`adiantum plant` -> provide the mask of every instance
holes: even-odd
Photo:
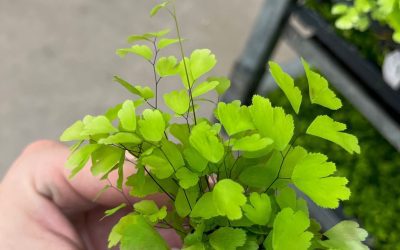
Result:
[[[346,178],[335,176],[336,166],[324,154],[308,151],[295,141],[300,136],[315,136],[335,143],[351,154],[360,152],[357,138],[345,131],[347,126],[325,115],[318,115],[303,134],[294,134],[294,116],[301,120],[300,111],[303,95],[290,76],[276,63],[270,62],[269,67],[271,74],[290,102],[295,114],[288,114],[280,107],[274,107],[267,98],[257,95],[253,96],[251,105],[246,106],[237,101],[226,103],[217,101],[214,113],[218,122],[199,116],[197,111],[205,99],[204,94],[213,91],[220,97],[230,86],[230,81],[224,77],[205,76],[217,63],[216,56],[207,49],[194,50],[189,57],[185,57],[178,22],[173,4],[169,2],[163,2],[152,9],[151,17],[161,10],[167,11],[175,22],[177,38],[167,38],[169,30],[130,36],[127,40],[135,45],[117,50],[117,54],[122,57],[138,56],[149,62],[154,71],[154,88],[133,85],[117,75],[113,78],[135,97],[110,109],[103,115],[85,117],[66,129],[60,137],[61,141],[76,141],[67,163],[72,178],[82,170],[91,158],[91,173],[105,180],[113,171],[118,174],[117,182],[106,186],[118,189],[123,194],[123,186],[128,186],[131,196],[141,199],[131,206],[129,201],[105,212],[105,216],[111,216],[122,208],[127,208],[131,211],[121,218],[109,234],[109,248],[119,245],[122,250],[142,249],[169,249],[168,245],[158,232],[157,228],[173,228],[181,237],[184,250],[214,249],[218,250],[241,249],[272,249],[276,250],[309,249],[339,249],[344,250],[369,249],[362,243],[368,235],[355,221],[343,221],[322,233],[317,221],[310,218],[307,203],[296,191],[300,191],[318,205],[328,209],[338,208],[340,201],[349,199],[350,195]],[[309,97],[312,103],[334,111],[342,107],[342,103],[329,88],[327,80],[309,68],[308,62],[302,60],[309,85]],[[162,98],[168,110],[160,110],[161,96],[157,89],[165,77],[174,77],[182,82],[182,88],[163,94]],[[171,204],[160,207],[147,196],[163,192]],[[181,59],[171,56],[160,57],[164,48],[176,44]],[[133,162],[134,173],[127,177],[124,171],[124,162]]]

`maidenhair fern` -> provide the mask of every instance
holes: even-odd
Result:
[[[121,249],[169,249],[168,245],[157,231],[157,227],[172,228],[181,236],[184,250],[209,249],[225,250],[234,249],[272,249],[276,250],[307,249],[367,249],[363,242],[368,234],[356,222],[348,221],[341,222],[326,232],[321,232],[318,222],[310,218],[307,203],[294,189],[300,190],[319,206],[331,209],[338,207],[340,201],[349,199],[350,195],[346,178],[335,176],[336,166],[323,154],[308,151],[295,141],[299,136],[315,136],[335,143],[351,154],[360,152],[357,138],[345,131],[346,125],[324,115],[317,116],[302,134],[294,134],[295,123],[293,117],[280,107],[274,107],[268,99],[257,95],[253,97],[251,105],[246,106],[237,101],[226,103],[217,101],[214,113],[218,123],[199,116],[197,111],[201,106],[205,94],[213,91],[219,96],[229,89],[230,81],[224,77],[206,77],[218,61],[209,49],[194,50],[189,57],[185,57],[178,22],[173,4],[167,1],[155,6],[151,12],[152,17],[160,10],[166,10],[176,23],[177,38],[166,38],[170,30],[131,36],[127,39],[133,46],[117,50],[117,54],[122,57],[138,56],[149,62],[154,71],[154,88],[133,85],[117,75],[114,79],[136,97],[108,110],[104,115],[88,116],[76,122],[61,135],[61,141],[77,141],[67,162],[72,178],[91,160],[92,174],[106,180],[111,172],[117,172],[119,177],[116,183],[109,183],[123,194],[122,186],[130,186],[130,196],[143,199],[132,206],[129,201],[105,212],[105,216],[111,216],[122,208],[130,208],[131,212],[120,219],[109,234],[109,247],[119,245]],[[343,104],[329,87],[326,79],[310,69],[307,63],[302,60],[309,84],[309,96],[312,103],[333,110],[339,109]],[[297,116],[301,120],[301,106],[303,95],[293,79],[274,62],[270,62],[270,72],[287,97]],[[160,95],[158,88],[164,77],[177,77],[182,83],[182,88]],[[162,192],[169,198],[169,206],[160,207],[153,201],[145,198],[149,195]],[[164,48],[175,44],[179,46],[180,60],[174,56],[159,57]],[[135,173],[125,178],[123,168],[126,161],[134,163]],[[160,109],[161,97],[169,110]]]

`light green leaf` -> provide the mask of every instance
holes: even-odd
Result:
[[[202,83],[193,88],[192,94],[193,98],[194,98],[209,92],[210,91],[216,88],[219,84],[219,82],[215,81],[210,81],[212,82],[206,81]]]
[[[355,27],[355,23],[359,20],[359,15],[356,9],[354,8],[349,8],[346,13],[336,20],[335,25],[338,29],[347,30],[351,29]]]
[[[307,77],[309,88],[309,92],[311,103],[316,104],[323,106],[332,110],[337,110],[342,107],[342,103],[340,99],[336,97],[335,93],[330,89],[329,90],[328,82],[326,79],[317,73],[311,70],[307,62],[303,58],[302,60],[303,66]]]
[[[274,148],[279,151],[283,151],[289,143],[293,135],[294,130],[294,126],[293,119],[291,115],[286,115],[283,109],[279,107],[273,108],[269,100],[261,96],[255,95],[252,100],[252,104],[249,108],[252,119],[254,124],[256,128],[259,132],[261,136],[271,138],[274,142]]]
[[[234,141],[233,144],[232,150],[247,151],[256,151],[261,150],[265,148],[269,145],[273,144],[273,140],[269,138],[261,138],[259,134],[254,134],[252,135],[243,137]]]
[[[149,175],[146,175],[143,167],[140,167],[137,173],[130,176],[125,184],[133,188],[130,191],[130,195],[141,198],[146,196],[152,194],[159,192],[159,188]]]
[[[157,38],[162,37],[169,33],[170,31],[170,29],[165,29],[155,32],[151,32],[143,34],[148,37],[150,37]]]
[[[198,183],[199,179],[198,175],[192,172],[188,169],[184,167],[183,167],[176,171],[176,177],[178,178],[179,182],[179,184],[182,188],[187,189],[194,186]]]
[[[295,111],[298,115],[302,100],[302,95],[300,89],[294,85],[294,81],[292,77],[282,70],[282,69],[277,63],[270,61],[269,64],[270,68],[270,72],[272,76],[275,80],[277,84],[282,90],[285,94],[289,101],[294,111]]]
[[[106,145],[102,146],[92,154],[92,158],[93,164],[91,168],[91,171],[94,176],[96,176],[100,174],[106,174],[110,172],[119,162],[121,157],[121,154],[125,154],[124,150],[121,149],[113,146],[109,146]]]
[[[215,132],[211,128],[209,124],[205,122],[201,122],[194,126],[191,132],[189,139],[191,146],[199,152],[201,156],[211,162],[215,163],[219,162],[222,158],[224,154],[224,147],[217,136]]]
[[[170,57],[161,57],[156,63],[155,68],[158,75],[162,77],[168,76],[175,75],[179,73],[179,68],[178,66],[176,57],[172,56],[168,56]]]
[[[236,229],[228,227],[221,227],[208,236],[210,237],[209,238],[211,246],[216,250],[235,250],[239,247],[244,245],[246,241],[246,234],[244,230],[240,229]]]
[[[182,114],[186,113],[189,108],[190,100],[187,90],[184,89],[179,91],[177,90],[172,91],[163,95],[164,100],[167,106],[173,111],[177,114],[183,115]]]
[[[168,29],[164,29],[156,32],[151,32],[139,35],[132,35],[127,38],[128,43],[132,43],[141,40],[151,41],[151,38],[156,38],[164,36],[170,32],[170,30]]]
[[[66,129],[60,137],[60,141],[64,141],[62,142],[68,141],[81,140],[85,140],[89,138],[89,136],[85,135],[81,135],[82,132],[84,128],[84,126],[83,122],[79,120]]]
[[[224,127],[229,136],[233,135],[237,133],[245,131],[254,129],[254,125],[253,125],[248,107],[244,106],[240,106],[240,101],[236,101],[227,104],[222,102],[218,103],[217,110],[217,117],[221,123]]]
[[[133,45],[131,48],[127,48],[119,49],[116,51],[117,55],[118,55],[122,58],[123,58],[129,53],[135,54],[144,58],[149,61],[151,61],[153,57],[153,52],[148,46],[144,45]]]
[[[105,218],[113,215],[120,210],[126,207],[126,203],[124,203],[120,204],[120,205],[116,207],[105,211],[105,215],[99,220],[103,220]]]
[[[197,187],[193,187],[186,190],[179,188],[174,202],[177,214],[181,217],[183,218],[189,215],[196,203],[197,198],[199,195],[199,191]],[[190,206],[189,204],[190,201]]]
[[[127,131],[135,131],[136,129],[136,116],[135,107],[133,101],[130,100],[126,100],[123,104],[121,109],[118,113],[118,117],[120,120],[122,128],[126,130]]]
[[[190,217],[199,217],[205,219],[209,219],[221,215],[218,210],[216,204],[213,197],[213,193],[211,192],[207,192],[202,195],[193,208],[192,212],[190,213]]]
[[[70,174],[69,178],[73,178],[79,171],[81,171],[89,159],[91,154],[101,146],[97,144],[88,144],[78,149],[71,154],[68,159],[66,163],[66,167],[71,170],[71,174]]]
[[[133,94],[137,95],[145,99],[145,100],[150,99],[154,97],[154,93],[152,89],[146,86],[144,87],[138,85],[134,86],[132,85],[128,82],[118,76],[114,76],[114,81],[118,82],[119,83],[130,92]]]
[[[274,250],[286,250],[290,249],[303,250],[307,250],[311,245],[311,240],[314,235],[310,232],[306,231],[310,224],[310,220],[303,212],[299,211],[295,212],[290,208],[285,208],[279,212],[274,221],[273,229],[272,244]]]
[[[211,53],[211,51],[207,49],[198,49],[193,51],[190,57],[190,63],[191,73],[194,80],[196,80],[206,73],[210,71],[215,65],[217,61],[216,60],[215,55]]]
[[[169,1],[165,1],[161,3],[156,5],[157,6],[154,6],[150,12],[150,16],[152,17],[157,14],[159,10],[165,8],[169,3]]]
[[[169,126],[169,130],[172,135],[181,142],[184,146],[188,146],[189,144],[189,138],[190,134],[189,129],[186,123],[184,124],[180,124],[174,123]]]
[[[216,87],[216,92],[220,95],[224,94],[230,87],[231,83],[229,79],[225,77],[210,77],[206,79],[208,80],[206,81],[210,82],[217,81],[219,83]]]
[[[240,184],[229,179],[224,179],[217,182],[212,192],[213,194],[214,203],[216,204],[217,209],[221,215],[226,216],[230,220],[237,220],[242,218],[242,212],[241,208],[247,201],[246,197],[243,193],[244,189]]]
[[[200,155],[198,151],[197,151],[191,147],[184,149],[183,154],[185,158],[189,165],[190,169],[194,170],[195,171],[200,172],[204,171],[207,166],[208,162],[207,159],[206,159]]]
[[[155,142],[159,141],[163,138],[166,124],[160,111],[158,110],[145,109],[142,114],[143,117],[144,118],[138,121],[139,126],[139,130],[141,134],[146,140]]]
[[[183,41],[182,39],[180,40],[178,38],[174,39],[162,38],[164,39],[160,39],[157,45],[158,49],[162,49],[173,44],[178,43],[180,42],[178,41]]]
[[[320,241],[319,242],[321,245],[330,249],[347,250],[367,250],[370,248],[365,245],[361,242],[367,238],[368,234],[365,230],[359,227],[358,223],[351,221],[345,221],[340,222],[323,234],[328,238],[328,240]]]
[[[98,144],[103,144],[107,145],[116,144],[140,144],[142,141],[142,139],[135,134],[131,133],[123,132],[121,132],[110,136],[106,138],[103,138],[98,141]]]
[[[143,201],[136,202],[133,206],[136,212],[140,214],[151,222],[156,224],[159,220],[163,220],[167,215],[167,210],[166,206],[164,206],[159,209],[156,203],[152,200],[141,200]]]
[[[84,119],[84,128],[82,132],[81,131],[81,135],[85,136],[87,135],[91,135],[106,134],[118,132],[118,131],[105,116],[96,116],[98,117],[91,118],[86,120],[86,122]]]
[[[158,178],[160,179],[164,179],[169,177],[174,173],[174,169],[173,167],[163,154],[158,151],[160,150],[155,150],[151,155],[147,156],[141,158],[141,163],[142,163],[149,167],[151,172]]]
[[[160,250],[165,250],[169,249],[168,245],[158,232],[147,222],[143,216],[139,215],[132,214],[128,214],[120,219],[118,223],[113,227],[108,240],[109,242],[108,247],[111,248],[115,246],[120,242],[120,250],[141,250],[145,249]]]
[[[249,198],[250,202],[250,204],[246,204],[243,206],[243,210],[247,218],[248,218],[254,223],[258,225],[265,225],[269,222],[272,210],[271,205],[270,199],[267,194],[261,193],[263,194],[259,194],[255,192],[251,193]]]
[[[293,182],[296,186],[298,188],[307,195],[318,205],[325,208],[337,208],[339,205],[339,200],[347,200],[350,196],[350,191],[346,186],[348,180],[343,177],[335,177],[331,176],[336,170],[335,164],[331,162],[327,162],[327,158],[325,155],[317,153],[310,153],[306,156],[298,161],[293,171],[292,178]]]
[[[328,116],[324,115],[320,115],[315,118],[308,128],[306,132],[307,134],[319,137],[328,140],[337,144],[351,154],[354,152],[360,154],[360,147],[358,143],[358,139],[353,135],[347,133],[341,132],[346,130],[346,124],[334,121],[333,119]]]
[[[349,5],[343,4],[336,4],[332,7],[331,12],[331,14],[335,15],[339,15],[344,14],[346,13],[349,7],[347,6]]]
[[[118,117],[118,113],[121,108],[122,108],[122,103],[116,105],[115,106],[110,108],[105,112],[104,116],[112,122],[113,121]]]
[[[161,155],[167,159],[173,166],[176,170],[177,169],[185,165],[185,163],[181,153],[181,151],[178,147],[177,144],[174,143],[165,139],[162,141],[161,149],[163,153]]]

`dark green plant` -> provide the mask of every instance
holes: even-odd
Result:
[[[218,102],[214,113],[219,122],[215,123],[198,115],[197,111],[205,99],[203,95],[211,91],[221,95],[230,87],[230,81],[223,77],[204,77],[216,65],[216,57],[207,49],[194,50],[189,57],[185,57],[177,18],[174,7],[171,2],[163,2],[151,10],[152,16],[162,9],[170,14],[176,25],[177,38],[165,38],[169,30],[128,37],[128,42],[141,43],[116,51],[122,57],[134,54],[140,56],[150,63],[154,71],[155,91],[149,87],[135,86],[116,76],[115,80],[138,98],[134,100],[127,100],[99,116],[87,116],[67,129],[61,137],[61,141],[77,141],[67,162],[72,177],[77,174],[91,158],[93,175],[106,179],[111,172],[117,172],[119,177],[116,183],[109,184],[122,191],[123,184],[131,188],[130,195],[143,199],[132,206],[127,202],[105,212],[109,217],[122,208],[127,207],[132,211],[120,219],[109,234],[109,248],[119,244],[121,249],[168,249],[167,244],[157,231],[157,227],[172,228],[182,237],[183,249],[272,249],[277,250],[300,249],[368,249],[362,242],[368,234],[354,221],[342,221],[326,232],[321,232],[318,222],[310,218],[306,201],[298,197],[292,187],[296,187],[320,206],[326,208],[337,208],[341,200],[347,200],[350,196],[346,178],[334,176],[337,167],[323,154],[309,152],[297,143],[297,137],[314,136],[333,142],[351,154],[360,152],[357,138],[345,132],[346,125],[336,121],[326,115],[319,115],[299,134],[295,134],[294,117],[279,107],[273,107],[268,99],[260,96],[254,96],[250,106],[243,106],[238,100],[228,103]],[[309,84],[309,96],[312,103],[333,110],[341,109],[342,103],[329,88],[326,80],[314,71],[303,61]],[[282,71],[278,64],[270,62],[270,70],[276,81],[287,97],[298,118],[303,97],[301,92],[289,75]],[[158,87],[164,77],[175,77],[182,81],[182,88],[163,94],[164,102],[173,114],[160,110]],[[170,199],[170,206],[158,207],[154,201],[145,199],[148,195],[162,192]],[[174,56],[159,57],[165,47],[173,44],[179,45],[180,61]],[[123,168],[125,161],[133,162],[136,172],[128,177],[125,183]],[[134,159],[126,158],[127,152]]]
[[[400,225],[397,219],[397,215],[400,210],[400,203],[397,201],[400,196],[400,186],[396,183],[400,183],[400,155],[379,133],[368,121],[345,100],[343,100],[343,108],[338,111],[328,113],[333,119],[343,121],[350,125],[352,131],[359,139],[362,145],[362,151],[360,155],[356,157],[354,155],[344,154],[340,148],[330,143],[309,137],[298,138],[298,142],[313,151],[318,150],[325,154],[338,165],[338,173],[349,178],[349,187],[352,193],[352,198],[343,203],[343,208],[346,215],[357,218],[373,237],[373,246],[377,249],[387,250],[400,249],[400,244],[398,241],[398,235],[400,235]],[[327,112],[319,107],[310,103],[306,98],[302,104],[302,108],[303,112],[302,119],[297,121],[297,128],[304,128],[312,121],[315,116]],[[277,105],[281,106],[286,109],[290,108],[290,104],[278,89],[268,95],[268,98]],[[305,76],[296,79],[297,84],[302,91],[307,90],[307,80]]]

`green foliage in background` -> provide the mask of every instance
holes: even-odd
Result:
[[[296,82],[275,63],[270,62],[270,69],[277,83],[284,92],[296,114],[290,115],[283,108],[272,105],[269,99],[255,95],[250,106],[242,105],[239,100],[227,103],[217,101],[214,113],[218,123],[199,116],[198,110],[210,91],[221,96],[230,86],[229,79],[222,77],[206,77],[217,63],[215,55],[208,49],[194,50],[189,56],[185,56],[177,18],[173,4],[165,1],[151,9],[151,17],[163,9],[170,14],[176,25],[176,37],[169,37],[169,30],[130,36],[128,40],[133,46],[116,50],[119,57],[140,57],[153,68],[154,88],[135,85],[117,76],[113,79],[135,97],[115,106],[102,115],[85,117],[65,130],[60,139],[64,141],[76,141],[67,164],[72,177],[77,174],[88,164],[93,174],[102,179],[108,179],[109,173],[118,173],[117,181],[106,186],[120,190],[122,196],[126,197],[123,186],[130,188],[130,195],[142,200],[132,205],[129,201],[105,212],[105,216],[111,216],[121,209],[129,208],[130,212],[119,220],[109,235],[109,247],[119,246],[121,250],[144,249],[169,249],[168,245],[158,232],[157,227],[173,229],[181,236],[184,250],[217,249],[271,249],[275,250],[302,249],[369,249],[363,243],[368,233],[353,221],[343,221],[322,233],[317,222],[310,218],[307,204],[303,198],[298,197],[293,187],[299,189],[319,206],[329,209],[337,208],[340,202],[350,198],[347,178],[336,175],[336,165],[317,149],[311,151],[302,146],[297,139],[306,136],[328,141],[339,146],[343,154],[360,153],[358,139],[346,131],[346,125],[323,113],[315,117],[299,131],[298,122],[302,113],[302,102],[308,95],[299,89]],[[342,104],[323,77],[312,70],[303,59],[304,70],[308,77],[309,97],[312,103],[324,107],[324,111],[341,109]],[[166,76],[182,83],[181,88],[161,95],[158,90]],[[162,193],[169,198],[169,205],[161,207],[146,197],[156,193]],[[164,47],[178,45],[179,59],[174,56],[162,56]],[[133,162],[134,173],[127,176],[124,170],[124,162]],[[160,108],[161,97],[168,109],[164,110]]]
[[[340,16],[335,23],[337,28],[346,30],[349,29],[356,29],[364,32],[370,25],[370,20],[376,20],[388,26],[393,29],[393,33],[392,37],[395,42],[400,43],[400,0],[354,0],[352,4],[345,2],[335,4],[332,9],[332,14]]]
[[[362,150],[359,156],[344,154],[341,148],[328,142],[308,137],[302,137],[298,139],[299,143],[305,146],[312,151],[319,151],[325,154],[338,165],[338,173],[349,178],[349,186],[352,193],[352,198],[344,203],[344,211],[347,216],[358,218],[374,239],[374,246],[378,249],[387,250],[400,249],[400,245],[398,236],[400,235],[400,224],[398,218],[398,214],[400,210],[400,204],[399,200],[400,194],[400,171],[400,155],[374,128],[370,123],[345,100],[343,100],[343,109],[333,112],[324,110],[317,106],[311,104],[309,100],[305,99],[302,104],[302,109],[301,118],[297,122],[297,128],[301,131],[313,120],[316,115],[327,114],[335,120],[344,121],[355,135],[359,138]],[[269,99],[276,104],[283,107],[287,110],[290,108],[290,104],[283,95],[281,91],[277,90],[267,95]],[[297,86],[304,92],[307,88],[307,80],[306,76],[296,79]]]
[[[332,9],[336,1],[332,0],[306,0],[306,6],[317,12],[334,27],[337,34],[356,46],[364,57],[379,66],[383,65],[384,58],[387,53],[397,48],[399,45],[394,42],[392,38],[393,31],[390,28],[386,27],[384,23],[374,23],[370,28],[361,31],[357,29],[340,29],[335,27],[335,24],[339,16],[332,14]]]

